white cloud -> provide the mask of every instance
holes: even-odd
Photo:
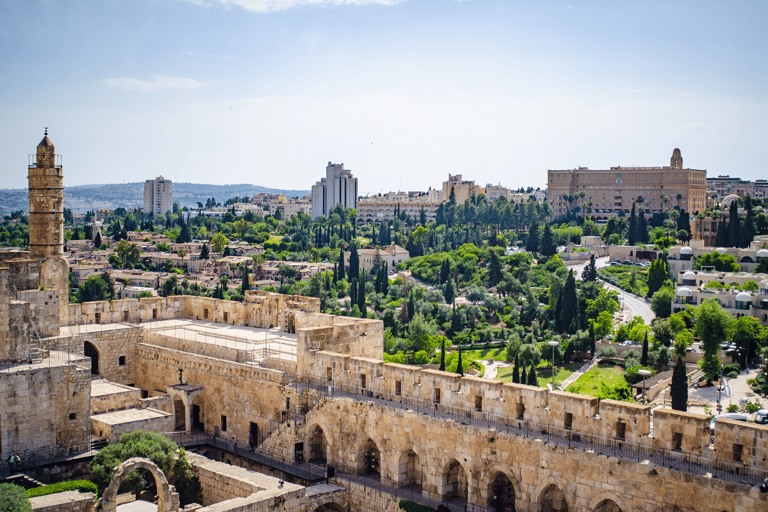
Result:
[[[175,90],[204,88],[218,85],[220,83],[216,80],[199,81],[193,78],[179,77],[169,77],[158,75],[152,75],[150,80],[144,80],[137,78],[124,77],[118,78],[105,78],[100,81],[108,86],[128,91],[147,92],[155,92],[165,90]]]
[[[285,10],[298,6],[309,5],[326,6],[349,5],[368,5],[373,4],[391,6],[400,3],[405,0],[184,0],[191,3],[208,7],[215,4],[219,4],[225,7],[229,7],[233,5],[238,6],[247,10],[262,13]]]

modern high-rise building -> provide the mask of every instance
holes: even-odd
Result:
[[[145,214],[151,213],[155,216],[162,215],[173,208],[173,199],[172,184],[171,180],[166,180],[162,175],[154,180],[146,180],[144,190],[144,208],[143,210]]]
[[[339,203],[345,208],[357,208],[358,188],[358,180],[352,175],[350,170],[344,170],[344,164],[334,164],[329,161],[326,170],[326,177],[323,178],[312,187],[312,219],[324,216],[328,216],[329,212]]]
[[[669,167],[612,167],[608,170],[592,170],[584,167],[568,170],[548,170],[547,198],[555,218],[579,207],[582,215],[590,200],[592,201],[592,219],[606,219],[622,212],[629,213],[633,203],[643,207],[646,213],[660,212],[677,206],[691,213],[703,212],[705,208],[707,180],[705,170],[683,169],[683,160],[679,149],[674,149]]]

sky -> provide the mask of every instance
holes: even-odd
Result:
[[[324,175],[327,162],[342,163],[358,178],[361,194],[439,188],[451,173],[485,186],[489,183],[511,187],[546,187],[546,170],[668,165],[674,147],[681,150],[685,167],[750,179],[768,178],[768,36],[768,1],[743,1],[375,0],[0,0],[0,188],[26,188],[28,158],[43,136],[44,126],[64,161],[65,186],[143,181],[161,175],[175,182],[222,184],[246,183],[282,189],[308,189]]]

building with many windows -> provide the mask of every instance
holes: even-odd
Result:
[[[720,201],[730,195],[735,195],[741,197],[748,195],[754,198],[758,198],[764,201],[768,196],[768,180],[763,179],[759,179],[753,182],[734,177],[733,178],[728,175],[721,175],[716,177],[707,178],[707,193],[712,195],[716,200]]]
[[[146,180],[144,190],[144,213],[150,213],[155,216],[164,214],[173,208],[173,199],[172,184],[171,180],[165,180],[162,175],[153,180]]]
[[[555,217],[564,215],[578,206],[582,213],[591,199],[592,203],[592,217],[596,219],[606,219],[621,212],[629,213],[634,202],[643,207],[647,213],[660,212],[677,206],[692,213],[705,211],[706,187],[706,170],[684,169],[680,149],[675,149],[668,167],[612,167],[608,170],[592,170],[584,167],[568,170],[549,170],[547,198]]]
[[[312,187],[312,219],[324,216],[328,216],[329,212],[339,203],[345,208],[357,208],[358,186],[358,180],[352,175],[350,170],[344,170],[344,164],[334,164],[329,161],[326,170],[326,177],[323,178]]]
[[[386,194],[360,198],[358,203],[357,212],[357,220],[359,224],[366,222],[373,222],[392,221],[396,211],[407,213],[411,218],[419,220],[422,208],[424,210],[427,222],[435,221],[437,209],[442,201],[441,191],[430,188],[429,192],[390,192]]]

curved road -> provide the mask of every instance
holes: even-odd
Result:
[[[650,307],[650,301],[625,291],[613,285],[601,280],[606,288],[618,292],[619,294],[621,308],[620,313],[623,321],[628,322],[635,316],[642,317],[646,325],[650,325],[655,315]],[[576,278],[581,280],[581,274],[587,263],[582,263],[570,267],[576,272]],[[608,256],[595,259],[597,268],[601,268],[607,266],[608,260]]]

